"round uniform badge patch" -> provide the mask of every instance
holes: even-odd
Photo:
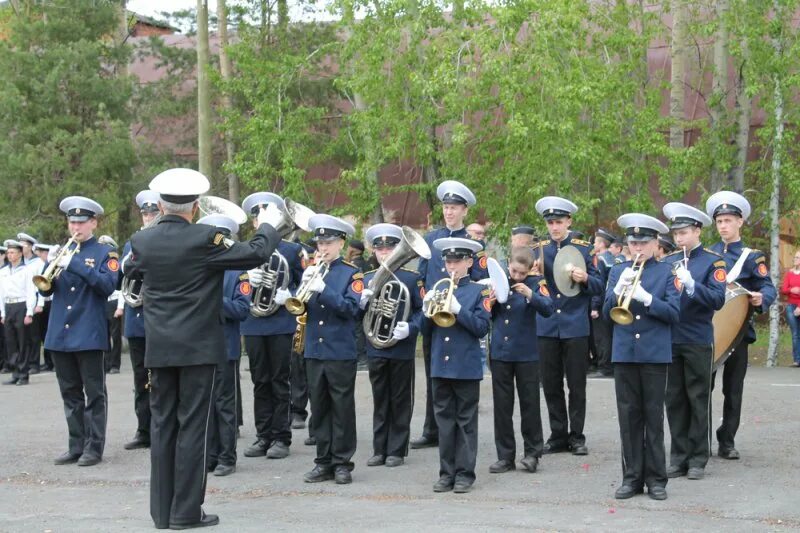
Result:
[[[765,277],[768,275],[768,269],[766,264],[762,263],[758,265],[757,271],[760,276]]]
[[[484,298],[483,303],[483,307],[487,312],[491,312],[493,303],[493,301],[488,298]]]
[[[419,293],[421,298],[424,299],[426,292],[424,287],[420,287],[419,289]]]
[[[677,290],[680,291],[683,289],[682,284],[679,278],[675,277],[674,280],[674,285]]]
[[[487,256],[484,255],[484,256],[480,258],[479,263],[479,264],[482,269],[486,269],[487,268],[488,260]]]
[[[304,271],[308,266],[309,262],[307,258],[306,257],[302,257],[301,260],[301,267]]]
[[[362,280],[354,280],[351,285],[351,289],[357,294],[361,294],[364,288],[364,284]]]
[[[540,285],[539,291],[542,296],[546,297],[550,297],[550,294],[548,288],[544,285]]]
[[[119,261],[115,258],[110,258],[107,263],[107,268],[111,271],[116,273],[119,269]]]
[[[248,281],[245,281],[241,282],[239,287],[240,293],[246,296],[250,295],[252,291],[252,287],[250,283]]]
[[[716,269],[713,275],[715,280],[718,282],[725,282],[727,276],[725,270],[721,268],[717,269]]]

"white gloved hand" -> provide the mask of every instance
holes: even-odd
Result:
[[[410,328],[408,322],[401,322],[403,321],[397,323],[393,331],[392,338],[394,340],[402,340],[408,338],[410,334]]]
[[[631,282],[627,281],[621,277],[620,277],[615,286],[613,290],[614,294],[619,297],[623,294],[625,290],[629,287]]]
[[[72,258],[69,254],[66,254],[60,258],[57,265],[59,267],[66,270],[71,262]]]
[[[636,277],[636,271],[630,267],[626,267],[623,271],[620,276],[620,280],[622,280],[625,284],[630,285]]]
[[[477,281],[475,282],[477,283],[486,286],[490,286],[492,285],[492,281],[491,278],[484,278]]]
[[[255,288],[260,287],[264,282],[264,272],[259,268],[255,268],[257,269],[252,269],[247,271],[247,273],[251,286]]]
[[[324,291],[326,285],[324,281],[321,277],[317,277],[310,283],[308,288],[310,292],[316,293],[320,293]]]
[[[423,302],[428,302],[434,298],[435,292],[433,291],[427,291],[424,296],[423,298]]]
[[[689,293],[694,293],[695,281],[692,276],[690,271],[681,265],[676,270],[675,275],[680,281]]]
[[[307,282],[313,275],[315,270],[314,268],[310,267],[304,270],[301,280],[301,283]]]
[[[651,294],[642,287],[641,284],[637,284],[632,296],[634,300],[638,301],[649,307],[652,302],[653,298]]]
[[[449,311],[455,315],[457,315],[460,311],[462,307],[460,303],[455,296],[454,294],[451,300]]]
[[[281,209],[274,203],[268,203],[266,207],[261,209],[257,217],[258,225],[267,224],[275,228],[279,225],[284,218],[284,215]]]
[[[366,288],[362,291],[360,300],[359,305],[362,310],[366,308],[370,300],[374,293],[373,289]]]
[[[289,297],[291,297],[291,292],[287,289],[281,288],[277,288],[275,295],[274,300],[277,305],[281,306],[285,304]]]

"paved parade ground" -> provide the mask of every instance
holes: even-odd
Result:
[[[420,531],[554,530],[565,531],[630,530],[780,531],[800,529],[800,408],[800,369],[751,367],[747,376],[743,419],[736,445],[744,459],[730,462],[712,456],[703,481],[669,480],[667,502],[652,501],[645,495],[621,502],[612,498],[620,480],[619,442],[612,380],[589,380],[586,433],[590,454],[584,458],[563,454],[543,457],[538,473],[488,474],[488,467],[495,459],[491,411],[491,377],[482,382],[477,481],[471,494],[433,494],[431,487],[438,477],[437,449],[412,450],[404,466],[393,468],[364,466],[371,453],[371,394],[367,372],[359,372],[357,379],[358,448],[352,486],[302,483],[302,475],[313,467],[313,448],[302,445],[307,432],[296,429],[289,459],[244,458],[241,451],[252,442],[252,387],[244,358],[242,375],[245,403],[245,419],[236,474],[225,478],[209,477],[205,511],[220,515],[220,525],[210,531]],[[131,370],[124,356],[122,374],[108,376],[110,411],[104,461],[95,467],[54,466],[52,460],[66,449],[66,426],[54,373],[32,376],[28,387],[0,387],[0,407],[3,419],[0,434],[0,531],[77,532],[154,531],[148,510],[149,450],[124,451],[122,447],[135,430]],[[418,359],[416,407],[411,437],[420,434],[424,401],[424,375]],[[714,428],[721,410],[721,394],[714,394]],[[546,410],[542,401],[543,418],[547,437]]]

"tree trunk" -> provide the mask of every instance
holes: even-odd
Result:
[[[209,72],[210,61],[208,27],[208,0],[197,0],[197,41],[196,45],[197,57],[197,94],[198,116],[198,163],[199,171],[211,180],[212,164],[211,110],[210,87],[208,76]]]
[[[735,136],[736,154],[735,164],[731,170],[729,177],[730,184],[736,192],[742,193],[744,189],[744,178],[749,142],[750,125],[752,114],[752,102],[746,91],[745,67],[748,57],[746,45],[743,45],[743,58],[738,70],[735,88],[735,94],[736,132]]]
[[[686,9],[685,0],[675,0],[673,7],[673,17],[671,55],[670,106],[670,122],[669,141],[671,149],[678,150],[684,148],[685,94],[684,82],[686,62]]]
[[[220,62],[220,71],[223,82],[227,82],[231,79],[232,73],[232,67],[230,59],[227,53],[227,47],[229,43],[227,21],[228,14],[226,0],[218,0],[217,12],[218,18],[218,27],[220,42],[219,60]],[[226,173],[228,189],[228,199],[235,203],[239,204],[240,190],[238,176],[231,170],[233,162],[235,151],[232,135],[226,132],[225,137],[226,161],[228,168]],[[232,103],[229,95],[227,91],[223,91],[221,103],[224,110],[228,113],[232,108]]]
[[[728,41],[729,37],[727,25],[728,0],[716,0],[714,8],[718,26],[713,49],[714,67],[712,82],[711,105],[709,106],[711,135],[718,147],[717,153],[727,145],[727,128],[728,124],[727,115],[728,52]],[[723,187],[725,172],[721,165],[727,162],[719,156],[713,158],[711,173],[711,190],[716,191]]]
[[[131,227],[131,218],[130,199],[133,194],[131,180],[129,179],[120,180],[117,188],[119,197],[127,199],[127,201],[117,214],[115,233],[119,236],[126,235]],[[120,0],[119,5],[119,11],[118,32],[117,39],[119,43],[124,44],[127,40],[130,34],[126,4],[127,0]],[[117,75],[124,78],[129,74],[127,61],[118,65],[117,71]],[[130,172],[127,172],[127,177],[130,177]]]
[[[287,38],[289,18],[287,0],[277,0],[277,26],[278,42],[284,47],[287,43],[286,38]]]

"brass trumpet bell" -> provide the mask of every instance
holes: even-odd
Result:
[[[611,319],[616,323],[622,325],[630,325],[634,319],[633,315],[629,309],[632,300],[633,294],[640,281],[645,261],[645,259],[641,254],[637,254],[634,259],[631,267],[635,272],[635,276],[631,284],[623,292],[618,298],[618,305],[610,310],[609,314]]]

